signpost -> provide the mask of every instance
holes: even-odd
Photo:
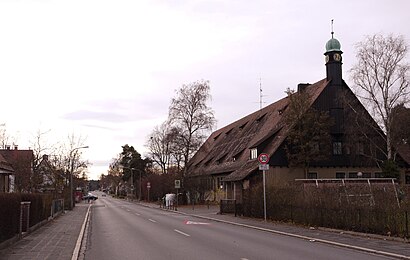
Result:
[[[265,153],[261,153],[258,157],[259,165],[259,170],[262,170],[263,172],[263,184],[264,202],[264,218],[265,222],[267,220],[266,211],[266,175],[265,171],[268,170],[269,170],[269,163],[268,165],[269,159],[269,155]]]
[[[147,193],[148,203],[150,201],[149,197],[151,185],[150,186],[150,182],[147,182],[147,191],[148,195]]]
[[[176,192],[176,210],[178,207],[178,198],[179,190],[181,187],[181,181],[179,180],[175,180],[175,187],[177,191]]]

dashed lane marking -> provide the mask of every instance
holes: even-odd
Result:
[[[147,219],[150,221],[154,223],[158,222],[152,219]]]
[[[190,237],[190,235],[181,231],[180,231],[176,229],[174,229],[174,231],[185,236]]]
[[[189,225],[209,225],[210,223],[203,222],[199,222],[191,221],[188,220],[184,222],[186,223],[184,224]]]

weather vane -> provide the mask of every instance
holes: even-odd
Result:
[[[334,21],[332,18],[331,23],[331,33],[332,39],[334,34],[333,27],[333,21]]]

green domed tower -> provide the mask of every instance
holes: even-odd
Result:
[[[333,37],[334,32],[332,31],[331,33],[332,37],[326,44],[325,49],[326,47],[326,52],[324,53],[326,60],[326,68],[327,80],[332,81],[332,84],[337,85],[342,85],[342,56],[341,45],[339,41]]]

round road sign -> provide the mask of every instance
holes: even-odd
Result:
[[[269,155],[265,153],[261,153],[258,157],[258,160],[260,164],[267,164],[269,161]]]

